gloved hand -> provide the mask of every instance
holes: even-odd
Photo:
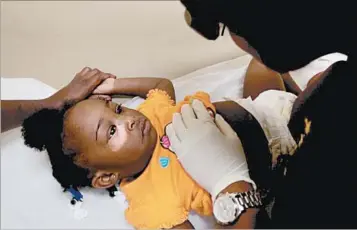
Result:
[[[269,113],[265,114],[265,120],[264,124],[265,126],[265,131],[267,132],[269,144],[269,148],[272,154],[272,163],[274,167],[277,162],[277,158],[281,155],[289,154],[292,155],[297,147],[295,140],[293,138],[285,120],[278,114],[271,110],[270,109]],[[266,110],[262,110],[264,114]]]
[[[278,155],[293,154],[296,148],[296,143],[291,134],[287,124],[290,118],[291,108],[296,97],[295,95],[284,92],[282,91],[270,90],[262,93],[253,101],[249,98],[236,100],[237,102],[252,114],[261,126],[266,136],[269,143],[269,148],[272,155],[273,166],[275,166]]]
[[[167,127],[166,132],[170,140],[172,149],[177,155],[178,159],[188,174],[200,185],[210,193],[213,200],[224,188],[233,183],[239,181],[245,181],[252,184],[255,189],[255,184],[250,178],[247,163],[242,145],[237,135],[227,122],[218,113],[214,119],[210,116],[202,102],[198,100],[194,100],[191,105],[184,105],[181,109],[181,114],[178,113],[174,114],[172,123]]]
[[[292,155],[294,152],[297,146],[295,141],[292,136],[288,127],[286,124],[282,124],[279,128],[275,127],[270,129],[271,135],[272,135],[270,140],[269,141],[269,147],[272,154],[272,158],[273,164],[274,166],[276,163],[276,161],[279,155],[283,155],[288,154]]]

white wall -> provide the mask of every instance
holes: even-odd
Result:
[[[7,1],[1,3],[1,77],[33,77],[57,88],[69,82],[80,69],[85,66],[96,67],[104,71],[115,73],[118,77],[129,76],[157,76],[173,78],[211,64],[230,59],[245,54],[234,45],[227,33],[224,37],[214,42],[206,40],[198,35],[186,25],[183,16],[184,8],[179,1],[93,1],[89,2],[79,1],[75,2],[71,1],[40,1],[36,2],[30,1],[17,2]]]

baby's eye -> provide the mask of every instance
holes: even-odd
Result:
[[[120,104],[119,103],[116,107],[115,111],[118,115],[119,114],[122,112],[122,105]]]
[[[112,125],[109,130],[109,138],[110,138],[115,134],[116,130],[116,126]]]

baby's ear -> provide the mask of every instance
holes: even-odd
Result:
[[[109,188],[117,184],[117,183],[119,179],[119,173],[110,173],[103,171],[97,171],[94,175],[92,179],[92,187],[97,188]]]
[[[63,112],[58,110],[50,109],[42,109],[24,120],[21,131],[24,138],[25,145],[38,150],[41,151],[45,149],[46,145],[50,143],[54,136],[61,135],[63,127]]]

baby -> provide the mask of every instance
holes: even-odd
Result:
[[[53,175],[65,189],[77,191],[81,187],[89,186],[108,189],[113,196],[117,182],[128,201],[128,207],[125,213],[127,221],[136,228],[193,228],[188,219],[189,212],[193,211],[201,215],[212,215],[212,201],[210,195],[192,180],[188,174],[183,170],[170,146],[170,142],[165,133],[166,126],[171,123],[173,114],[180,111],[182,106],[189,103],[198,103],[207,108],[214,117],[216,112],[215,105],[211,103],[209,95],[203,92],[199,92],[192,96],[188,96],[180,103],[176,104],[174,89],[170,80],[159,78],[122,78],[108,80],[96,89],[95,93],[104,93],[143,96],[146,100],[135,111],[110,101],[88,99],[61,111],[53,110],[42,110],[25,120],[22,131],[27,145],[41,150],[46,149],[49,155],[53,170]],[[221,109],[227,111],[227,102]]]

